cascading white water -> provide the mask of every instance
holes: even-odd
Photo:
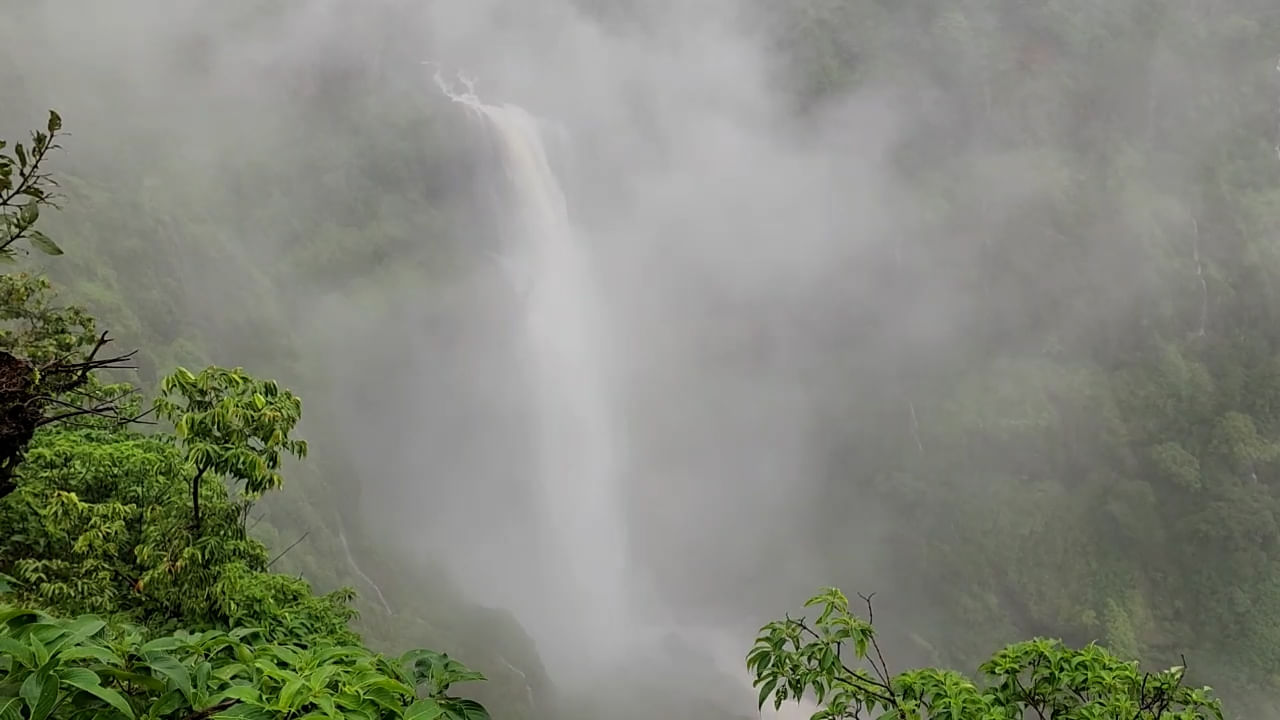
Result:
[[[388,615],[394,614],[380,586],[363,571],[357,562],[350,548],[345,532],[345,525],[342,519],[341,513],[335,513],[336,525],[338,532],[338,540],[348,564],[360,579],[367,585],[372,588],[379,602]]]
[[[602,315],[603,302],[594,281],[589,252],[574,232],[560,185],[549,164],[537,121],[524,109],[511,105],[488,105],[479,100],[470,83],[463,81],[467,91],[458,93],[436,73],[436,81],[450,98],[482,116],[497,140],[513,193],[516,234],[510,260],[503,261],[509,273],[522,276],[529,365],[535,404],[537,466],[533,474],[539,497],[546,565],[556,597],[541,598],[543,627],[533,627],[550,669],[601,665],[615,659],[627,600],[625,523],[620,487],[620,436],[615,397],[608,379],[608,326]],[[577,637],[575,657],[555,657],[558,637]]]
[[[610,381],[609,326],[603,316],[604,300],[594,282],[590,253],[572,227],[563,191],[549,163],[537,121],[524,109],[511,105],[492,106],[480,101],[471,82],[461,79],[465,92],[458,92],[437,73],[434,79],[446,96],[484,118],[499,145],[513,193],[517,238],[507,254],[495,257],[525,302],[527,339],[536,405],[538,465],[534,474],[541,506],[549,595],[539,601],[539,623],[525,619],[549,670],[582,675],[584,671],[618,672],[628,654],[654,644],[654,638],[674,634],[713,657],[715,669],[740,684],[743,711],[755,697],[743,660],[748,641],[715,628],[683,628],[658,606],[639,613],[646,589],[628,563],[621,457],[624,449],[617,392]],[[760,717],[790,720],[809,717],[817,708],[808,702],[763,710]]]

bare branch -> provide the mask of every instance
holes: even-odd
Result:
[[[269,561],[266,567],[269,568],[286,554],[308,537],[310,533],[309,529],[297,540],[284,549],[284,550]]]
[[[872,633],[870,637],[871,644],[880,665],[878,669],[874,660],[870,663],[880,676],[886,687],[890,687],[890,678],[891,676],[882,652],[874,633]],[[868,624],[874,624],[874,612],[872,600],[875,594],[874,592],[867,595],[857,594],[864,602],[867,610],[868,618]]]

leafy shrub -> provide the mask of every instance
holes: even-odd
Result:
[[[446,655],[418,649],[393,660],[356,645],[322,643],[309,647],[261,642],[261,630],[248,628],[190,633],[183,631],[151,638],[138,626],[113,626],[91,614],[64,621],[35,610],[0,604],[0,718],[21,720],[180,718],[343,718],[437,720],[488,720],[487,712],[476,702],[447,695],[452,684],[485,679]]]

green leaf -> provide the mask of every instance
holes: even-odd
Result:
[[[93,645],[80,645],[60,651],[59,658],[63,661],[85,659],[93,659],[105,664],[119,666],[123,664],[123,660],[113,652],[104,647]]]
[[[45,254],[53,256],[59,256],[64,254],[64,251],[52,240],[42,232],[35,230],[31,230],[28,235],[30,243],[37,249]]]
[[[413,703],[403,714],[403,720],[436,720],[444,716],[445,712],[435,700],[425,699]]]
[[[224,681],[229,681],[237,675],[248,670],[247,666],[241,663],[232,663],[218,668],[213,672],[213,676]]]
[[[779,680],[778,676],[773,676],[763,684],[759,692],[758,699],[758,708],[763,709],[765,703],[768,698],[774,691],[777,686]]]
[[[273,645],[268,648],[273,654],[287,665],[292,667],[299,664],[299,657],[297,652],[289,647]]]
[[[327,695],[313,695],[311,699],[326,715],[333,717],[341,717],[341,713],[338,712],[332,697]]]
[[[229,631],[228,634],[233,640],[241,640],[250,635],[260,633],[262,632],[261,628],[249,628],[236,628]]]
[[[43,642],[42,643],[37,635],[33,633],[27,637],[31,643],[31,647],[34,657],[36,666],[41,667],[47,664],[50,656],[48,649]]]
[[[148,714],[153,716],[160,717],[174,713],[181,710],[193,707],[193,704],[187,701],[179,690],[173,689],[167,692],[161,697],[159,701],[153,703],[148,710]]]
[[[29,675],[20,688],[20,694],[30,709],[29,720],[44,720],[54,708],[57,700],[59,689],[59,680],[53,674],[46,672],[39,672]]]
[[[190,675],[185,667],[175,659],[166,655],[157,655],[148,659],[148,664],[152,670],[166,677],[175,687],[181,691],[190,703],[192,693]]]
[[[186,643],[180,638],[171,635],[157,638],[150,641],[142,645],[139,649],[139,653],[145,655],[152,653],[165,652],[177,649],[183,647]]]
[[[11,637],[0,636],[0,652],[12,656],[25,666],[34,670],[37,665],[34,654],[29,647]]]
[[[148,690],[156,694],[164,693],[167,683],[150,675],[136,672],[128,672],[114,667],[101,667],[96,670],[102,675],[112,678],[119,682],[128,683]]]
[[[119,712],[132,720],[135,716],[134,712],[122,695],[116,691],[102,686],[98,675],[89,670],[81,668],[65,668],[60,674],[62,682],[92,695],[105,702]]]
[[[35,224],[39,218],[40,214],[40,206],[39,201],[33,198],[23,205],[19,211],[19,221],[23,227],[29,227]]]
[[[22,699],[17,697],[2,697],[0,700],[0,720],[21,720],[21,716]]]
[[[212,665],[207,661],[202,661],[195,669],[195,685],[194,687],[198,700],[202,700],[204,695],[207,691],[209,680],[212,674]]]
[[[50,646],[50,651],[56,651],[61,647],[77,645],[96,634],[106,627],[106,623],[97,617],[89,615],[76,618],[65,625],[66,633]]]
[[[449,698],[444,704],[446,716],[454,720],[491,720],[487,710],[478,702],[468,699]]]
[[[251,685],[236,685],[228,688],[215,695],[210,698],[210,704],[216,704],[227,699],[234,699],[244,702],[256,703],[260,701],[261,696],[259,691]]]
[[[293,703],[295,695],[305,686],[301,679],[296,679],[288,682],[281,690],[276,706],[279,710],[292,711],[297,709]]]
[[[258,720],[278,720],[280,714],[268,710],[264,708],[251,705],[240,704],[211,716],[215,719]]]
[[[55,110],[50,110],[47,125],[47,130],[51,135],[62,129],[62,120],[59,114]]]

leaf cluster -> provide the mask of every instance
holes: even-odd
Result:
[[[875,637],[870,597],[864,597],[868,618],[854,616],[842,591],[830,587],[808,601],[806,607],[819,606],[821,615],[813,622],[788,617],[764,626],[747,659],[762,706],[772,696],[775,707],[812,693],[822,708],[812,716],[816,720],[873,716],[890,720],[1019,720],[1030,716],[1063,720],[1098,720],[1121,718],[1136,720],[1223,720],[1222,706],[1210,689],[1183,686],[1184,666],[1155,673],[1142,673],[1137,663],[1120,660],[1096,644],[1073,650],[1056,640],[1036,639],[1005,647],[980,667],[980,683],[948,669],[922,668],[891,675]]]
[[[186,498],[190,468],[178,447],[161,437],[148,437],[124,428],[71,428],[56,426],[40,431],[16,476],[17,489],[0,502],[0,524],[10,533],[0,540],[0,568],[21,580],[20,597],[64,613],[91,612],[125,616],[152,627],[230,627],[244,622],[262,628],[272,636],[300,641],[322,636],[337,641],[354,640],[345,624],[353,617],[343,592],[316,597],[302,579],[269,573],[266,547],[245,532],[242,504],[232,501],[222,482],[207,482],[201,488],[205,522],[199,534],[190,532]]]
[[[210,472],[244,482],[246,494],[257,496],[282,484],[280,470],[284,453],[304,458],[308,447],[304,440],[290,438],[289,434],[301,417],[301,400],[290,391],[281,389],[275,381],[255,379],[239,368],[210,367],[195,374],[181,367],[162,381],[161,396],[155,402],[156,414],[174,423],[179,444],[185,448],[187,457],[200,473]]]
[[[321,644],[309,647],[265,642],[259,629],[241,627],[231,631],[184,632],[149,637],[137,627],[115,627],[90,614],[63,621],[37,611],[0,604],[0,718],[16,720],[91,718],[139,720],[214,718],[337,718],[443,720],[489,720],[480,704],[445,694],[450,683],[484,679],[446,656],[416,650],[394,660],[355,645]]]
[[[57,184],[43,168],[50,152],[59,148],[56,139],[62,129],[62,120],[55,111],[50,110],[45,130],[32,132],[29,144],[17,143],[10,149],[6,141],[0,139],[0,258],[12,259],[16,252],[18,242],[24,241],[41,252],[51,255],[63,255],[61,248],[42,232],[35,228],[42,207],[54,205],[53,189]]]

